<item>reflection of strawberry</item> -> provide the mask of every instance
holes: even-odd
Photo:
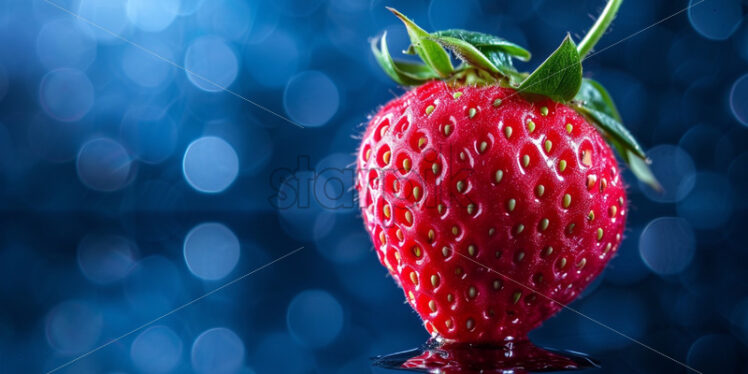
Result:
[[[501,347],[478,345],[463,345],[437,346],[427,345],[423,350],[408,351],[393,355],[378,358],[375,364],[380,366],[402,368],[444,374],[466,374],[470,373],[493,374],[502,374],[510,372],[514,374],[522,374],[532,372],[558,371],[576,369],[582,369],[597,366],[597,363],[586,356],[569,352],[570,358],[564,355],[539,348],[526,341],[508,344]]]
[[[395,11],[406,24],[413,43],[412,49],[427,65],[392,61],[384,40],[373,50],[383,68],[400,83],[420,86],[389,102],[371,119],[359,149],[357,188],[364,220],[381,261],[404,290],[408,302],[418,312],[430,333],[455,342],[495,342],[522,337],[562,307],[558,304],[571,302],[600,272],[620,244],[626,213],[626,196],[618,165],[604,137],[619,149],[638,175],[647,176],[640,149],[623,127],[606,91],[595,82],[581,79],[580,55],[570,38],[532,74],[517,73],[511,65],[511,56],[530,57],[522,48],[495,37],[457,30],[429,34]],[[441,45],[453,50],[465,63],[455,70]]]

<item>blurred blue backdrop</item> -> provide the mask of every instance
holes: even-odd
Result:
[[[354,373],[385,372],[369,367],[369,356],[413,348],[428,337],[372,251],[348,190],[354,174],[346,172],[367,114],[401,92],[377,67],[369,51],[368,38],[388,29],[392,51],[402,50],[408,42],[404,28],[383,6],[394,5],[428,29],[460,27],[498,34],[529,48],[536,58],[524,68],[533,68],[570,32],[579,40],[603,6],[603,0],[576,1],[442,0],[419,1],[343,0],[2,0],[0,8],[0,373],[49,371],[303,245],[302,250],[57,371],[61,373]],[[606,271],[573,307],[704,372],[748,373],[748,248],[744,231],[748,220],[748,47],[747,0],[626,0],[616,21],[597,48],[614,45],[585,62],[586,74],[603,82],[614,94],[626,123],[647,148],[667,193],[657,194],[626,173],[632,206],[625,243]],[[565,310],[531,335],[538,344],[587,352],[602,360],[605,372],[684,373],[680,366]],[[287,199],[302,195],[302,187],[311,189],[318,198],[289,205]],[[307,128],[302,129],[268,112],[273,111]],[[691,4],[695,7],[657,24]]]

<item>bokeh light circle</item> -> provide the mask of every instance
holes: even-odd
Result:
[[[190,144],[184,154],[183,163],[183,173],[187,181],[195,190],[206,193],[218,193],[223,191],[231,185],[237,177],[239,169],[239,162],[237,154],[231,145],[221,138],[209,136],[197,139]]]
[[[137,248],[134,243],[123,237],[115,235],[88,235],[82,239],[77,248],[77,258],[78,264],[83,274],[90,280],[99,284],[108,284],[122,279],[130,273],[135,265],[135,257],[137,252]]]
[[[109,192],[118,190],[127,185],[131,178],[131,167],[132,161],[126,149],[120,143],[108,138],[98,138],[90,141],[83,145],[78,154],[76,162],[76,167],[79,178],[83,184],[92,189],[99,191]]]
[[[187,49],[184,62],[189,80],[196,86],[202,90],[210,92],[219,92],[230,86],[236,78],[238,73],[238,63],[236,55],[230,46],[221,38],[214,36],[204,36],[194,41]]]
[[[289,305],[286,314],[287,325],[291,335],[301,343],[312,348],[321,348],[330,344],[339,334],[343,326],[343,309],[337,299],[328,292],[321,290],[307,290],[296,295]]]
[[[208,330],[199,335],[195,340],[192,346],[191,355],[192,368],[198,373],[203,374],[225,374],[236,373],[241,367],[243,363],[245,354],[245,350],[243,342],[232,330],[222,327],[216,327]],[[285,347],[276,347],[281,350]]]
[[[166,373],[172,371],[180,363],[182,354],[183,346],[182,340],[179,337],[171,328],[161,325],[156,325],[148,328],[140,333],[132,342],[130,348],[130,356],[135,366],[141,371],[147,373]]]
[[[79,354],[88,350],[97,342],[101,334],[103,323],[101,312],[93,305],[87,302],[75,300],[69,300],[61,303],[54,307],[48,314],[46,320],[45,329],[47,340],[51,347],[61,354],[68,355]]]
[[[75,69],[65,68],[51,71],[45,75],[42,79],[39,90],[39,97],[40,103],[45,112],[51,117],[58,120],[66,122],[71,122],[79,120],[87,114],[93,105],[95,96],[93,85],[85,73]]]
[[[677,208],[678,215],[686,219],[694,228],[701,229],[716,229],[727,223],[733,209],[732,194],[732,190],[728,181],[724,175],[710,172],[696,174],[696,181],[694,187],[687,197],[678,203]]]
[[[217,280],[225,277],[235,268],[240,256],[240,245],[239,241],[233,232],[223,224],[210,222],[201,224],[193,228],[186,236],[183,245],[183,256],[190,271],[196,276],[205,280]]]
[[[75,21],[71,19],[64,18],[55,20],[45,24],[40,30],[36,42],[36,52],[42,65],[47,69],[63,68],[64,67],[70,68],[85,69],[95,60],[97,54],[96,41],[82,29],[76,26]]]
[[[683,219],[675,217],[660,217],[649,223],[643,230],[639,239],[639,250],[644,263],[654,272],[661,275],[670,275],[680,273],[691,263],[694,255],[696,242],[695,235],[688,222]]]
[[[164,30],[174,21],[180,10],[180,0],[161,0],[157,1],[147,0],[128,0],[126,8],[126,13],[129,20],[137,27],[144,31],[152,32],[156,32]]]
[[[286,112],[291,119],[308,127],[317,127],[322,126],[328,122],[335,114],[338,110],[340,98],[337,86],[328,76],[323,73],[316,71],[307,71],[299,74],[290,79],[284,91],[283,101]]]
[[[748,74],[746,74],[737,79],[732,86],[730,93],[730,106],[733,114],[738,121],[745,126],[748,126]]]
[[[645,183],[639,180],[639,188],[650,200],[660,202],[666,202],[670,203],[680,201],[690,192],[694,185],[695,181],[695,167],[692,159],[688,153],[679,147],[671,145],[660,145],[648,150],[647,155],[652,161],[650,168],[662,187],[662,191],[656,191]]]
[[[125,114],[120,127],[120,136],[124,143],[137,159],[144,162],[154,164],[163,162],[173,154],[177,146],[178,134],[177,124],[163,108],[153,106],[134,107]]]
[[[691,24],[696,31],[703,36],[709,39],[716,40],[724,40],[730,37],[736,30],[740,24],[743,16],[742,5],[740,0],[713,0],[709,1],[689,0],[688,17]]]

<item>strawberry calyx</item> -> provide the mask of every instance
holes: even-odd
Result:
[[[429,33],[394,8],[387,8],[403,22],[412,43],[404,53],[417,55],[423,63],[393,59],[388,49],[385,33],[371,41],[371,49],[380,67],[396,82],[405,86],[417,86],[433,80],[442,80],[454,86],[468,86],[495,85],[512,88],[529,100],[537,96],[544,97],[566,104],[588,119],[628,165],[636,177],[657,190],[662,189],[648,166],[650,162],[641,146],[623,124],[621,117],[609,93],[599,82],[582,76],[582,61],[599,40],[614,18],[622,0],[609,0],[601,15],[578,46],[568,33],[558,48],[531,73],[521,72],[513,66],[513,59],[528,61],[532,55],[525,48],[497,36],[478,32],[456,29],[445,30]],[[449,51],[462,63],[454,67]]]

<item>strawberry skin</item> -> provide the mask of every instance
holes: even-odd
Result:
[[[457,86],[435,80],[418,87],[387,103],[369,122],[357,155],[357,189],[364,222],[381,262],[404,291],[407,300],[422,319],[428,332],[449,342],[470,343],[496,343],[523,338],[530,331],[574,299],[600,273],[621,242],[627,209],[624,185],[614,155],[598,131],[571,107],[543,98],[529,101],[512,89],[498,86]]]

